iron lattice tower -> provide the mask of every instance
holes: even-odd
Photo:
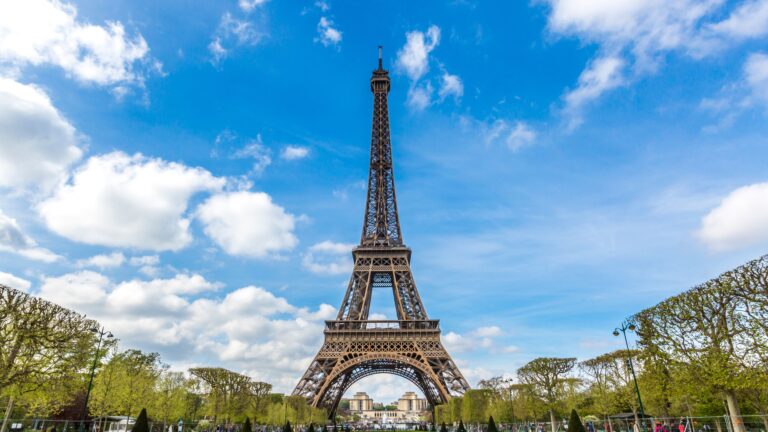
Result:
[[[367,197],[360,245],[353,250],[354,268],[336,320],[325,322],[324,344],[295,388],[292,394],[306,397],[313,406],[326,408],[330,418],[333,418],[341,397],[350,386],[364,377],[379,373],[390,373],[406,378],[420,389],[433,407],[469,390],[469,385],[441,343],[439,321],[429,319],[416,287],[410,268],[411,250],[404,245],[398,215],[394,181],[388,110],[389,76],[382,66],[381,49],[379,47],[379,63],[370,81],[374,99],[370,163]],[[394,296],[397,320],[368,320],[373,288],[391,289]]]

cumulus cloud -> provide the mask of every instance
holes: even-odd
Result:
[[[337,243],[329,241],[324,241],[313,245],[306,251],[303,257],[302,263],[305,268],[311,272],[319,274],[337,275],[350,273],[352,269],[351,251],[356,246],[353,244],[341,243]]]
[[[268,35],[268,33],[263,23],[257,23],[248,19],[241,19],[234,16],[229,12],[225,12],[222,16],[216,31],[211,41],[208,46],[209,51],[212,56],[212,61],[215,65],[228,56],[230,51],[233,47],[244,46],[255,46],[262,42]]]
[[[700,239],[713,250],[732,250],[754,245],[768,244],[768,183],[757,183],[736,189],[723,199],[718,206],[705,215],[701,222],[701,226],[697,234]]]
[[[468,335],[463,335],[453,332],[449,332],[442,336],[442,340],[446,348],[449,352],[462,353],[479,349],[489,349],[495,351],[502,351],[507,352],[504,347],[498,347],[495,338],[502,336],[504,334],[498,326],[488,326],[486,327],[480,327],[472,331]]]
[[[217,194],[210,197],[196,209],[196,216],[204,224],[204,232],[228,254],[262,258],[281,252],[291,250],[299,242],[294,233],[295,217],[273,202],[270,196],[262,192],[239,191],[239,192]]]
[[[283,148],[280,157],[286,160],[292,160],[303,159],[309,155],[309,150],[307,147],[295,146],[290,145]]]
[[[94,267],[102,269],[117,267],[121,266],[126,260],[125,255],[121,252],[114,252],[110,254],[101,254],[77,261],[76,265],[80,267]]]
[[[50,263],[59,259],[61,257],[47,249],[38,246],[36,242],[22,231],[15,219],[6,215],[0,210],[0,251],[10,252],[20,255],[29,259]]]
[[[338,46],[342,40],[342,32],[336,28],[334,22],[323,15],[320,19],[317,26],[318,36],[315,41],[322,43],[325,47],[332,46]]]
[[[69,166],[82,157],[82,151],[79,146],[75,128],[58,112],[45,92],[36,86],[24,84],[5,78],[0,78],[0,187],[23,188],[28,186],[51,187],[64,177]]]
[[[671,52],[681,52],[697,59],[708,56],[748,39],[761,37],[768,33],[768,0],[747,1],[723,11],[730,6],[720,0],[684,0],[673,2],[658,0],[640,1],[586,0],[545,0],[549,7],[548,28],[553,34],[579,37],[583,41],[599,45],[598,53],[580,76],[577,88],[567,92],[565,113],[569,118],[569,127],[576,127],[581,121],[581,111],[587,102],[598,98],[609,90],[628,84],[646,74],[657,71],[665,55]],[[621,75],[623,68],[631,71],[629,80]]]
[[[201,357],[217,359],[222,366],[251,374],[255,377],[275,383],[278,391],[290,391],[297,378],[307,366],[322,340],[323,321],[336,315],[333,306],[324,304],[315,310],[298,307],[260,287],[248,286],[223,293],[221,284],[209,281],[197,274],[188,275],[180,274],[172,278],[115,282],[101,274],[89,271],[44,278],[38,294],[49,300],[84,313],[102,323],[128,346],[157,351],[167,360],[176,363],[194,363]]]
[[[31,286],[31,282],[25,279],[21,278],[9,273],[0,271],[0,285],[4,285],[11,288],[21,291],[28,291]]]
[[[224,186],[225,181],[212,176],[208,171],[137,154],[129,156],[121,152],[113,152],[91,158],[82,166],[75,171],[71,180],[57,188],[53,195],[38,205],[38,211],[48,228],[58,234],[75,241],[97,245],[155,250],[178,250],[186,246],[192,239],[189,229],[189,219],[184,216],[190,199],[197,192],[219,190]]]
[[[50,0],[0,1],[0,63],[17,70],[29,65],[53,65],[61,68],[69,75],[80,81],[100,85],[141,82],[149,69],[159,69],[159,63],[148,59],[149,48],[142,35],[128,36],[122,22],[110,21],[103,26],[81,23],[77,18],[77,8],[69,2]]]

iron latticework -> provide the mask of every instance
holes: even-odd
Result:
[[[395,374],[409,380],[421,390],[432,406],[448,401],[452,396],[463,394],[469,385],[441,343],[439,321],[429,319],[415,284],[410,268],[411,250],[404,245],[398,216],[394,180],[387,100],[390,87],[388,72],[382,68],[381,49],[379,55],[379,67],[373,73],[370,83],[374,98],[373,120],[368,190],[360,245],[353,250],[354,269],[336,320],[326,322],[324,343],[292,394],[306,397],[313,406],[326,408],[332,419],[343,393],[355,382],[367,376],[379,373]],[[390,289],[394,297],[397,321],[368,320],[373,288]]]

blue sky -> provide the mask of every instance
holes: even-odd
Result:
[[[768,1],[546,0],[531,2],[306,2],[249,0],[212,2],[78,1],[3,1],[0,17],[0,281],[98,318],[128,346],[159,351],[172,366],[221,365],[275,383],[277,390],[289,392],[322,342],[322,320],[334,317],[348,280],[351,247],[358,241],[362,222],[372,103],[368,80],[376,62],[376,45],[384,45],[384,65],[391,71],[390,115],[400,215],[405,242],[413,249],[413,272],[430,316],[441,319],[444,341],[473,385],[481,378],[508,373],[537,356],[574,356],[584,359],[620,346],[610,332],[624,317],[766,252],[768,241],[767,115],[768,103]],[[374,376],[355,386],[387,401],[410,387],[396,377]],[[372,305],[377,316],[395,317],[384,292]]]

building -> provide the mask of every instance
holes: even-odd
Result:
[[[424,398],[420,398],[415,392],[407,392],[395,402],[390,404],[397,409],[387,409],[382,403],[376,402],[364,392],[359,392],[349,399],[349,407],[350,415],[357,418],[361,423],[372,424],[411,423],[422,422],[429,409],[428,401]]]
[[[427,400],[423,398],[419,398],[415,392],[406,392],[398,401],[397,405],[398,411],[411,412],[418,412],[420,413],[428,409],[428,405]]]
[[[357,392],[349,401],[349,410],[353,413],[357,412],[357,413],[365,411],[374,411],[374,406],[373,399],[368,396],[366,392]]]

